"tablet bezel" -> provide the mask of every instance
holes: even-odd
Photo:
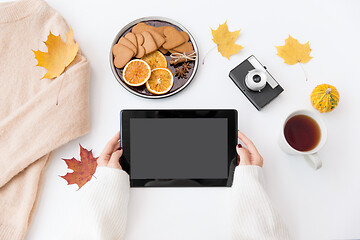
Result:
[[[178,109],[176,110],[122,110],[120,113],[120,122],[121,146],[123,149],[123,155],[121,158],[121,165],[124,171],[128,173],[130,177],[130,183],[131,187],[204,187],[227,186],[232,186],[233,173],[237,162],[236,146],[237,142],[238,117],[237,110],[233,109],[200,109],[202,110],[194,109]],[[131,118],[226,118],[228,123],[227,125],[228,129],[228,174],[227,178],[219,179],[168,179],[164,180],[148,179],[131,179],[130,168],[130,122]]]

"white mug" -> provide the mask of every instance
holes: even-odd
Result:
[[[293,112],[287,116],[282,124],[282,131],[279,137],[279,144],[282,150],[287,153],[293,155],[302,155],[309,164],[312,167],[316,170],[322,167],[322,162],[319,157],[317,153],[324,145],[326,141],[327,137],[327,130],[326,126],[324,122],[319,115],[319,114],[312,111],[306,110],[298,110]],[[286,124],[288,120],[297,115],[305,115],[313,119],[318,125],[320,129],[320,139],[316,147],[311,150],[307,151],[299,151],[293,148],[287,141],[284,134],[284,129]]]

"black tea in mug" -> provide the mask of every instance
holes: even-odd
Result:
[[[316,121],[312,118],[306,115],[295,115],[288,120],[285,125],[284,130],[284,135],[286,140],[293,149],[303,152],[309,151],[313,149],[318,145],[321,138],[321,131],[319,126]]]

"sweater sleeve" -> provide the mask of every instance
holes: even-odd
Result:
[[[232,191],[233,211],[232,240],[249,239],[255,239],[259,240],[264,239],[268,240],[273,239],[290,239],[286,226],[283,223],[279,216],[275,211],[271,204],[270,200],[264,189],[263,182],[262,168],[258,166],[240,165],[235,169]]]
[[[29,78],[32,81],[39,81],[38,86],[42,87],[21,106],[6,117],[0,121],[0,151],[1,155],[0,164],[0,188],[17,174],[38,159],[64,144],[74,139],[87,133],[90,128],[89,99],[89,74],[90,70],[88,60],[79,52],[74,60],[65,70],[60,76],[50,81],[39,80],[46,71],[44,68],[33,66],[34,75],[39,74],[39,79]],[[46,44],[41,44],[41,40],[46,38],[50,31],[55,35],[59,34],[64,35],[69,31],[69,27],[61,15],[51,8],[47,7],[45,12],[51,17],[43,24],[39,30],[39,46],[44,47]]]
[[[71,218],[67,219],[66,229],[63,230],[64,236],[60,239],[75,240],[79,239],[96,240],[124,240],[126,226],[130,187],[128,174],[122,170],[108,167],[98,167],[95,174],[95,177],[79,191],[79,199],[72,208]]]
[[[89,76],[89,67],[88,62],[85,57],[78,55],[74,61],[62,75],[52,81],[46,88],[42,90],[24,105],[0,122],[0,152],[2,153],[0,161],[0,188],[13,177],[39,158],[71,140],[76,138],[88,132],[90,127],[88,86]],[[60,87],[59,103],[56,106],[56,102]]]

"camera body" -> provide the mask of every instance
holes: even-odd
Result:
[[[261,63],[257,59],[255,56],[252,55],[229,72],[229,76],[237,86],[255,107],[260,110],[266,105],[279,95],[284,90]]]

